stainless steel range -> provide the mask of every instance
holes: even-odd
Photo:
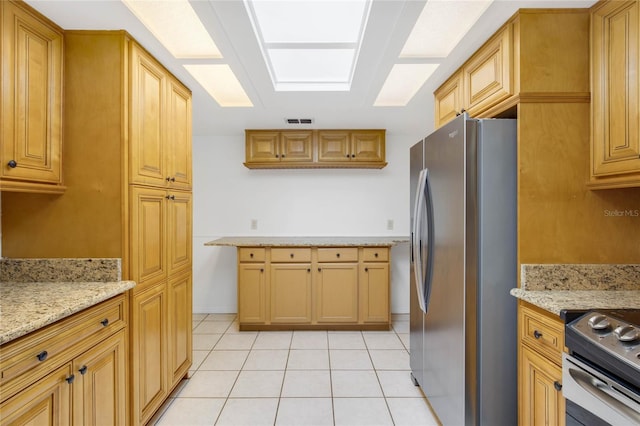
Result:
[[[589,311],[566,325],[565,334],[565,344],[569,350],[569,354],[563,354],[563,394],[567,400],[567,425],[598,425],[602,424],[621,425],[640,425],[640,309],[619,310]]]

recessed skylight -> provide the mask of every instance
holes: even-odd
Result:
[[[221,58],[222,56],[218,48],[191,6],[188,0],[121,0],[169,51],[177,58]]]
[[[425,5],[414,27],[401,52],[400,57],[420,57],[424,58],[447,57],[453,49],[480,17],[492,2],[492,0],[461,1],[457,0],[428,0]]]
[[[276,91],[290,91],[349,90],[354,72],[360,47],[371,7],[371,0],[330,1],[330,0],[301,1],[273,0],[275,1],[244,0],[250,19],[273,83]]]
[[[418,91],[439,65],[440,64],[395,64],[387,78],[373,106],[405,106]]]
[[[184,66],[187,70],[220,105],[224,107],[253,107],[252,103],[229,66],[225,64],[186,64]]]

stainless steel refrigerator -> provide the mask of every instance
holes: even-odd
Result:
[[[516,235],[517,159],[516,119],[470,119],[466,112],[411,147],[411,257],[410,362],[414,383],[420,386],[442,424],[457,426],[469,425],[508,426],[517,424],[517,392],[516,299],[509,295],[509,290],[517,285]]]

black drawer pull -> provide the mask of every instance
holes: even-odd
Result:
[[[290,255],[291,258],[294,258],[294,254],[292,252]]]
[[[72,384],[73,383],[75,379],[75,375],[72,374],[72,375],[66,378],[65,380],[66,380],[68,384]]]
[[[562,384],[560,382],[556,381],[554,381],[554,387],[557,391],[561,391],[562,389]]]
[[[249,258],[251,258],[255,257],[254,256],[253,252],[252,254],[251,252],[249,256],[251,257]]]
[[[43,351],[37,355],[38,360],[41,362],[46,360],[48,356],[48,352],[46,351],[47,350]]]
[[[109,323],[109,322],[108,318],[105,318],[105,319],[101,321],[101,323],[105,328]]]
[[[376,257],[378,257],[378,253],[376,252],[374,255],[374,257],[378,258]]]
[[[340,253],[336,253],[336,257],[339,258],[340,258]]]
[[[82,376],[83,375],[87,372],[87,367],[88,366],[84,365],[78,370]]]
[[[534,330],[533,335],[535,339],[539,339],[541,338],[543,334],[538,331],[539,330]]]

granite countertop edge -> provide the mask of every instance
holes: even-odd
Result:
[[[0,282],[0,346],[9,342],[113,297],[133,288],[137,284],[133,281],[93,282]]]
[[[388,237],[384,236],[372,237],[267,237],[252,237],[248,236],[236,237],[231,236],[219,238],[208,242],[203,245],[208,246],[223,246],[246,247],[267,247],[290,246],[326,247],[333,246],[359,246],[363,247],[372,246],[386,246],[390,247],[399,244],[409,242],[409,237],[397,236]]]
[[[529,290],[518,288],[514,288],[509,291],[512,296],[530,303],[551,313],[559,316],[562,310],[614,309],[640,309],[640,290]]]

